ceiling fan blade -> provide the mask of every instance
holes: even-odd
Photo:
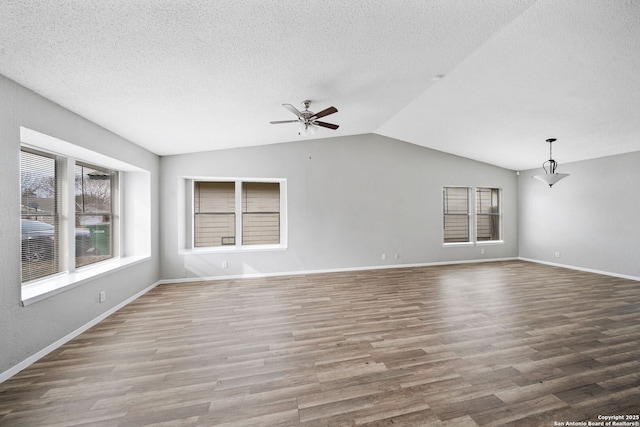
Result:
[[[296,116],[301,117],[301,112],[292,105],[290,104],[282,104],[283,108],[284,107],[296,115]]]
[[[285,120],[283,121],[270,121],[271,124],[275,124],[292,123],[299,123],[299,120]]]
[[[315,114],[310,118],[313,119],[319,118],[338,112],[338,110],[334,107],[332,106]]]
[[[340,126],[338,125],[315,120],[311,122],[313,123],[312,124],[324,127],[335,130]]]

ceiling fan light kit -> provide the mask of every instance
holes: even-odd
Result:
[[[269,122],[272,124],[295,123],[299,123],[298,134],[302,136],[308,136],[314,134],[318,126],[334,130],[338,129],[339,125],[320,121],[318,119],[334,113],[339,112],[336,108],[332,106],[317,113],[314,113],[308,109],[312,100],[306,100],[301,103],[305,106],[304,111],[299,111],[297,108],[290,104],[283,104],[281,105],[297,116],[297,119],[293,120],[275,121]]]
[[[549,185],[550,189],[555,183],[566,177],[570,175],[568,174],[555,173],[558,164],[552,157],[552,143],[557,140],[555,138],[551,138],[546,140],[549,143],[550,155],[549,154],[550,159],[544,162],[542,166],[545,172],[545,175],[537,175],[531,176]]]
[[[310,136],[316,133],[317,127],[316,125],[304,123],[300,123],[298,127],[298,135],[305,136]]]

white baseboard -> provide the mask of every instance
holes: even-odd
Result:
[[[598,274],[614,277],[627,279],[636,281],[640,281],[640,277],[599,270],[593,269],[574,266],[566,264],[563,264],[545,261],[526,258],[522,257],[518,257],[519,260],[542,264],[564,268],[581,271]]]
[[[359,271],[406,268],[424,267],[446,265],[506,261],[518,260],[518,257],[511,257],[507,258],[502,258],[480,259],[456,261],[449,261],[425,263],[384,265],[378,266],[368,266],[328,269],[305,270],[284,272],[260,273],[244,273],[232,275],[182,278],[172,279],[164,279],[159,281],[159,284],[186,283],[192,282],[226,280],[252,278],[277,277],[313,274],[333,273]]]
[[[109,316],[157,286],[161,283],[158,281],[119,304],[77,329],[41,350],[4,372],[0,373],[0,383],[1,383],[23,370],[49,353],[53,351],[105,319]]]

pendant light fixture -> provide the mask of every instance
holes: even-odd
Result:
[[[543,163],[544,175],[534,175],[533,177],[547,184],[551,187],[556,183],[570,174],[561,174],[555,172],[558,164],[552,157],[552,143],[557,140],[555,138],[551,138],[546,140],[549,144],[550,150],[549,160]]]

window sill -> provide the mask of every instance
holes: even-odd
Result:
[[[179,250],[179,255],[193,255],[204,254],[227,253],[245,253],[250,252],[273,251],[282,251],[287,249],[287,245],[257,245],[253,246],[229,246],[209,247],[186,249]]]
[[[106,261],[95,265],[82,268],[72,273],[65,273],[41,280],[33,281],[22,286],[22,305],[27,306],[47,298],[69,290],[95,279],[118,270],[129,267],[144,261],[150,258],[149,256],[139,256],[135,257],[127,257]]]
[[[468,242],[444,243],[443,242],[443,247],[458,247],[477,246],[481,246],[500,245],[504,244],[504,240],[496,240],[492,241],[488,241]]]
[[[475,244],[479,246],[486,245],[484,246],[495,245],[500,245],[504,244],[504,241],[502,240],[493,240],[489,241],[480,241]]]

